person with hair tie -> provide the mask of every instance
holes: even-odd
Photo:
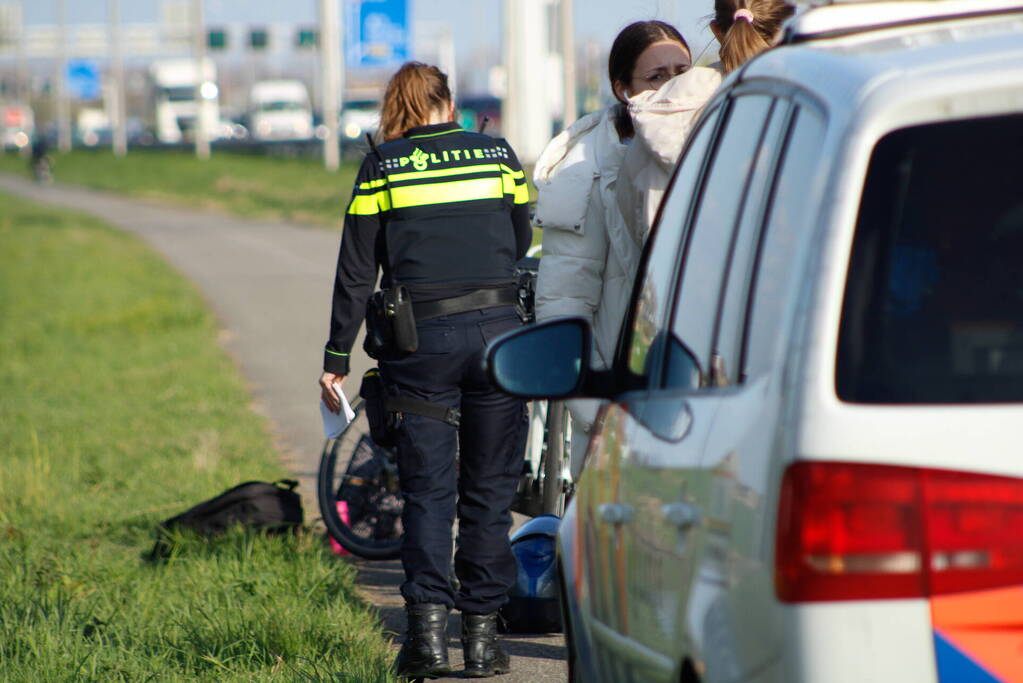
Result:
[[[465,676],[484,677],[509,671],[510,661],[497,640],[497,613],[516,577],[516,563],[509,544],[510,508],[522,469],[522,452],[517,446],[524,404],[493,387],[482,368],[483,350],[491,339],[523,324],[517,311],[515,262],[524,256],[531,241],[526,180],[515,154],[506,141],[464,130],[454,122],[455,111],[446,76],[435,67],[412,61],[402,66],[388,83],[382,106],[379,143],[363,160],[345,217],[335,281],[330,329],[320,384],[322,401],[335,413],[341,403],[335,389],[349,372],[349,356],[380,269],[383,292],[372,295],[375,313],[369,318],[367,339],[373,339],[372,356],[378,360],[385,409],[396,445],[405,532],[401,550],[408,629],[394,667],[400,677],[434,677],[449,674],[446,627],[450,609],[461,610]],[[458,549],[453,559],[458,589],[451,582],[452,530],[456,511],[459,520]]]
[[[782,0],[714,0],[714,17],[710,24],[712,32],[719,43],[719,55],[725,74],[730,73],[748,60],[773,46],[779,40],[783,23],[794,14],[794,6]]]
[[[720,62],[707,68],[694,67],[686,73],[672,79],[657,89],[640,92],[629,98],[628,109],[634,125],[636,142],[625,152],[616,189],[616,199],[629,233],[640,244],[644,244],[685,142],[689,137],[701,111],[724,76],[776,42],[783,22],[793,14],[794,7],[780,0],[715,0],[714,13],[710,28],[718,42]]]

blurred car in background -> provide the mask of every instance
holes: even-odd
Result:
[[[220,106],[220,117],[217,128],[217,138],[219,142],[241,141],[245,140],[249,137],[248,122],[249,118],[247,113],[243,110],[229,107]]]
[[[466,130],[477,132],[481,130],[486,122],[483,132],[496,137],[501,137],[501,102],[499,98],[488,95],[457,97],[457,119],[460,125]]]
[[[314,136],[313,115],[308,92],[305,84],[297,80],[270,80],[253,83],[249,96],[248,131],[253,141],[295,141],[308,140]]]
[[[343,148],[354,146],[360,149],[366,147],[365,134],[375,135],[380,123],[380,102],[375,100],[354,100],[344,102],[340,115],[339,134]]]
[[[110,146],[112,137],[112,132],[110,118],[103,109],[94,107],[82,107],[77,113],[75,120],[75,141],[79,144],[86,147]]]
[[[0,147],[5,150],[19,150],[28,148],[35,133],[35,127],[33,111],[28,105],[15,103],[0,104]]]

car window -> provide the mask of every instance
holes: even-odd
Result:
[[[779,170],[775,174],[775,185],[771,199],[754,269],[743,358],[743,375],[747,377],[769,370],[784,328],[786,307],[791,303],[791,296],[801,270],[799,242],[811,218],[819,207],[816,198],[820,180],[817,176],[826,123],[815,110],[802,105],[793,117]]]
[[[646,247],[643,275],[633,301],[634,311],[627,340],[626,359],[631,384],[637,384],[647,377],[650,352],[666,319],[678,262],[677,258],[688,222],[691,200],[699,181],[704,161],[720,112],[720,107],[707,115],[690,142],[663,201],[658,222]]]
[[[711,364],[714,369],[713,382],[720,385],[734,384],[741,380],[739,373],[745,323],[756,252],[769,193],[784,133],[787,128],[790,105],[787,101],[777,101],[773,107],[744,197],[743,206],[725,279],[726,287],[719,314]]]
[[[1023,144],[1023,115],[1016,115],[915,126],[888,134],[876,145],[869,165],[849,264],[836,361],[836,389],[841,400],[867,403],[986,403],[1023,401],[1023,270],[1019,265],[1023,247],[1023,196],[1020,185]]]
[[[710,364],[711,346],[723,282],[732,245],[736,221],[746,189],[746,181],[753,163],[772,104],[771,96],[757,94],[739,97],[733,103],[708,172],[689,238],[683,263],[679,293],[672,323],[672,334],[694,355],[706,381]],[[661,386],[677,387],[688,378],[689,373],[674,374],[666,364]]]

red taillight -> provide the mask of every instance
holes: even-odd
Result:
[[[794,602],[924,597],[939,594],[983,589],[1023,583],[1023,479],[919,468],[824,462],[801,462],[788,467],[783,478],[779,510],[775,565],[776,590],[780,600]]]

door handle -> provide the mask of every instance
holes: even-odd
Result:
[[[700,522],[702,516],[699,507],[690,503],[680,502],[676,502],[663,505],[661,511],[666,520],[673,525],[678,527],[683,530],[691,528]]]
[[[598,513],[601,521],[611,524],[625,524],[631,522],[634,512],[634,508],[628,505],[604,503],[598,506]]]

